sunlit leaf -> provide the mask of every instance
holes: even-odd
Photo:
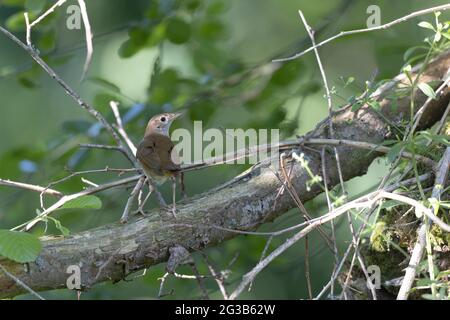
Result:
[[[436,99],[436,94],[432,87],[430,86],[426,83],[420,83],[419,85],[418,83],[418,88],[427,96],[430,98],[435,99]]]
[[[98,197],[91,195],[85,195],[87,196],[82,196],[78,198],[73,199],[65,203],[60,209],[100,209],[102,206],[102,202]]]
[[[0,255],[20,263],[31,262],[35,260],[39,254],[42,248],[41,243],[37,237],[33,235],[28,233],[15,231],[5,230],[0,230]]]
[[[434,31],[435,30],[433,25],[428,22],[424,21],[421,22],[417,25],[423,28],[429,29]]]

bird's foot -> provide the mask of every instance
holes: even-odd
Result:
[[[136,215],[138,214],[144,217],[148,217],[149,215],[144,212],[143,207],[140,207],[131,214]]]
[[[176,208],[177,207],[166,205],[160,207],[161,211],[172,217],[174,218],[172,219],[177,219]]]

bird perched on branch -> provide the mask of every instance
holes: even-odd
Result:
[[[156,115],[150,119],[146,128],[144,138],[137,148],[136,157],[141,164],[147,177],[153,185],[160,185],[170,178],[173,184],[173,202],[172,213],[176,218],[176,209],[175,205],[176,197],[176,177],[180,175],[182,192],[184,192],[184,188],[182,180],[182,173],[179,171],[180,167],[176,158],[172,155],[173,151],[174,145],[169,136],[169,130],[172,122],[183,113],[164,113]],[[161,205],[165,206],[164,198],[155,190],[154,190]]]

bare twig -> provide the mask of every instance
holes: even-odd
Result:
[[[397,300],[405,300],[408,298],[409,292],[415,279],[416,270],[422,258],[423,253],[425,248],[426,240],[427,225],[424,222],[419,228],[417,232],[417,240],[412,252],[410,260],[408,266],[405,271],[405,275],[402,282],[399,292],[397,296]]]
[[[129,213],[131,209],[132,204],[137,194],[139,193],[143,186],[146,178],[144,176],[139,179],[131,193],[128,199],[126,204],[122,215],[120,219],[121,223],[125,223],[128,221]]]
[[[222,272],[217,272],[215,266],[214,268],[213,264],[205,253],[200,251],[200,253],[202,256],[204,260],[207,265],[211,275],[215,280],[224,300],[228,300],[228,295],[225,286],[224,281],[224,277]]]
[[[92,39],[93,35],[92,33],[88,15],[87,12],[86,5],[84,0],[78,0],[78,2],[80,9],[83,22],[85,30],[86,43],[86,47],[87,51],[86,54],[86,58],[81,79],[82,80],[84,79],[90,64],[92,58],[93,52],[93,46]]]
[[[34,191],[50,195],[59,197],[63,197],[65,195],[64,194],[56,190],[51,189],[44,187],[39,186],[20,182],[17,182],[9,180],[0,179],[0,185],[8,186],[18,188]]]
[[[377,145],[360,141],[345,140],[339,139],[329,139],[313,138],[309,138],[302,143],[307,144],[316,144],[320,145],[322,144],[326,145],[345,146],[353,147],[362,149],[366,149],[375,152],[388,153],[391,149],[391,148],[384,146]],[[403,151],[400,153],[400,157],[408,159],[414,159],[427,165],[428,166],[432,167],[436,166],[436,162],[426,157],[419,155],[410,153],[410,152]]]
[[[133,166],[137,167],[135,165],[136,163],[133,155],[131,158],[132,154],[127,152],[123,147],[106,145],[96,144],[79,144],[79,148],[83,148],[100,149],[117,151],[121,152],[130,162]]]
[[[228,163],[236,161],[236,160],[258,152],[263,152],[276,149],[281,150],[285,150],[290,149],[299,145],[299,140],[291,140],[289,141],[283,141],[275,145],[260,145],[244,149],[237,150],[237,151],[205,160],[203,162],[183,165],[180,171],[185,172],[203,169],[209,167]],[[346,146],[361,149],[366,149],[375,152],[387,153],[392,149],[388,147],[362,141],[358,141],[342,139],[309,138],[301,137],[301,143],[305,145],[321,145]],[[436,162],[424,156],[413,154],[405,151],[401,151],[398,156],[408,159],[414,159],[431,167],[436,166]]]
[[[166,272],[162,277],[157,280],[159,280],[161,281],[160,286],[159,293],[158,291],[158,296],[159,298],[163,297],[167,295],[171,295],[173,292],[173,290],[172,290],[168,293],[163,293],[163,290],[165,282],[167,278],[170,274],[169,272]]]
[[[207,300],[209,300],[210,299],[205,286],[204,284],[203,277],[199,272],[197,267],[196,266],[194,259],[190,259],[192,260],[189,263],[189,264],[193,272],[199,287],[202,295],[202,299]]]
[[[36,25],[41,22],[44,18],[53,12],[58,7],[64,4],[67,0],[58,0],[55,4],[51,6],[48,10],[41,15],[30,24],[30,28],[34,27]]]
[[[322,175],[323,177],[324,189],[327,202],[328,209],[330,212],[333,208],[330,197],[328,189],[328,176],[326,170],[326,165],[325,148],[322,148],[321,153]],[[336,240],[334,222],[333,220],[330,222],[331,226],[331,239],[333,243],[334,247],[334,254],[335,262],[332,275],[335,273],[337,265],[339,261],[339,257]],[[331,296],[334,297],[334,281],[332,277],[331,288]]]
[[[59,208],[69,201],[83,196],[88,195],[94,194],[105,190],[120,186],[128,185],[130,183],[134,182],[142,177],[142,175],[134,175],[136,176],[129,177],[101,185],[98,187],[90,188],[86,189],[74,194],[64,196],[51,206],[42,212],[32,220],[28,222],[15,227],[11,230],[16,230],[21,228],[25,226],[25,230],[30,230],[34,225],[40,221],[45,217]]]
[[[298,12],[308,34],[314,47],[314,51],[320,72],[325,90],[328,107],[329,119],[328,124],[329,122],[329,132],[330,138],[334,139],[334,133],[332,117],[332,101],[331,94],[329,89],[328,82],[318,50],[315,46],[316,44],[314,35],[314,31],[312,29],[308,24],[301,10],[298,11]],[[336,147],[333,147],[334,151],[336,160],[339,177],[341,186],[345,195],[345,185],[343,177],[341,168],[339,155],[338,151]]]
[[[110,106],[114,114],[116,121],[117,125],[117,129],[119,133],[122,137],[126,143],[133,154],[136,154],[136,147],[128,136],[125,130],[124,129],[123,125],[118,108],[118,103],[114,101],[110,101]]]
[[[53,69],[42,59],[34,48],[26,45],[19,39],[7,30],[0,26],[0,32],[15,43],[29,54],[35,62],[43,68],[64,90],[81,108],[86,110],[92,116],[109,132],[119,147],[124,148],[130,159],[134,159],[134,156],[129,150],[125,148],[122,142],[117,134],[112,127],[104,117],[94,108],[83,100],[62,78],[57,75]],[[139,167],[138,163],[135,167]]]
[[[41,300],[45,300],[45,298],[44,298],[18,278],[8,271],[4,266],[0,264],[0,269],[10,278],[18,285],[25,289],[26,291],[35,296],[39,299]]]
[[[307,222],[305,222],[309,225],[287,240],[253,268],[250,272],[244,275],[243,279],[234,292],[230,295],[230,299],[236,299],[245,288],[256,276],[262,270],[272,261],[297,242],[319,226],[330,221],[352,209],[363,208],[370,208],[380,200],[385,198],[395,200],[414,206],[416,210],[424,214],[444,230],[450,233],[450,226],[434,215],[433,212],[422,204],[415,200],[407,197],[382,190],[379,190],[363,196],[353,201],[347,203],[339,207],[325,215]]]
[[[29,16],[27,12],[24,12],[24,16],[26,25],[26,42],[29,47],[33,46],[32,45],[31,40],[31,29],[30,25]]]
[[[438,11],[444,11],[450,9],[450,4],[442,5],[421,10],[415,11],[407,15],[382,25],[368,28],[352,30],[348,31],[342,31],[339,33],[305,50],[290,57],[278,59],[273,60],[273,62],[287,61],[296,59],[311,51],[320,47],[332,41],[344,36],[361,33],[369,32],[379,30],[385,30],[395,25],[409,20],[416,17],[430,13]]]

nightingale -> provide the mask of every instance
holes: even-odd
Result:
[[[142,167],[146,176],[152,184],[159,186],[165,182],[169,177],[172,181],[173,191],[173,199],[172,214],[176,219],[176,209],[175,205],[176,195],[176,177],[179,173],[181,178],[183,174],[179,172],[180,166],[172,158],[172,153],[174,145],[169,136],[169,130],[172,122],[183,113],[163,113],[154,116],[148,122],[143,139],[137,148],[136,156]],[[166,206],[161,194],[155,190],[155,192],[161,205]],[[183,183],[181,186],[184,189]]]

